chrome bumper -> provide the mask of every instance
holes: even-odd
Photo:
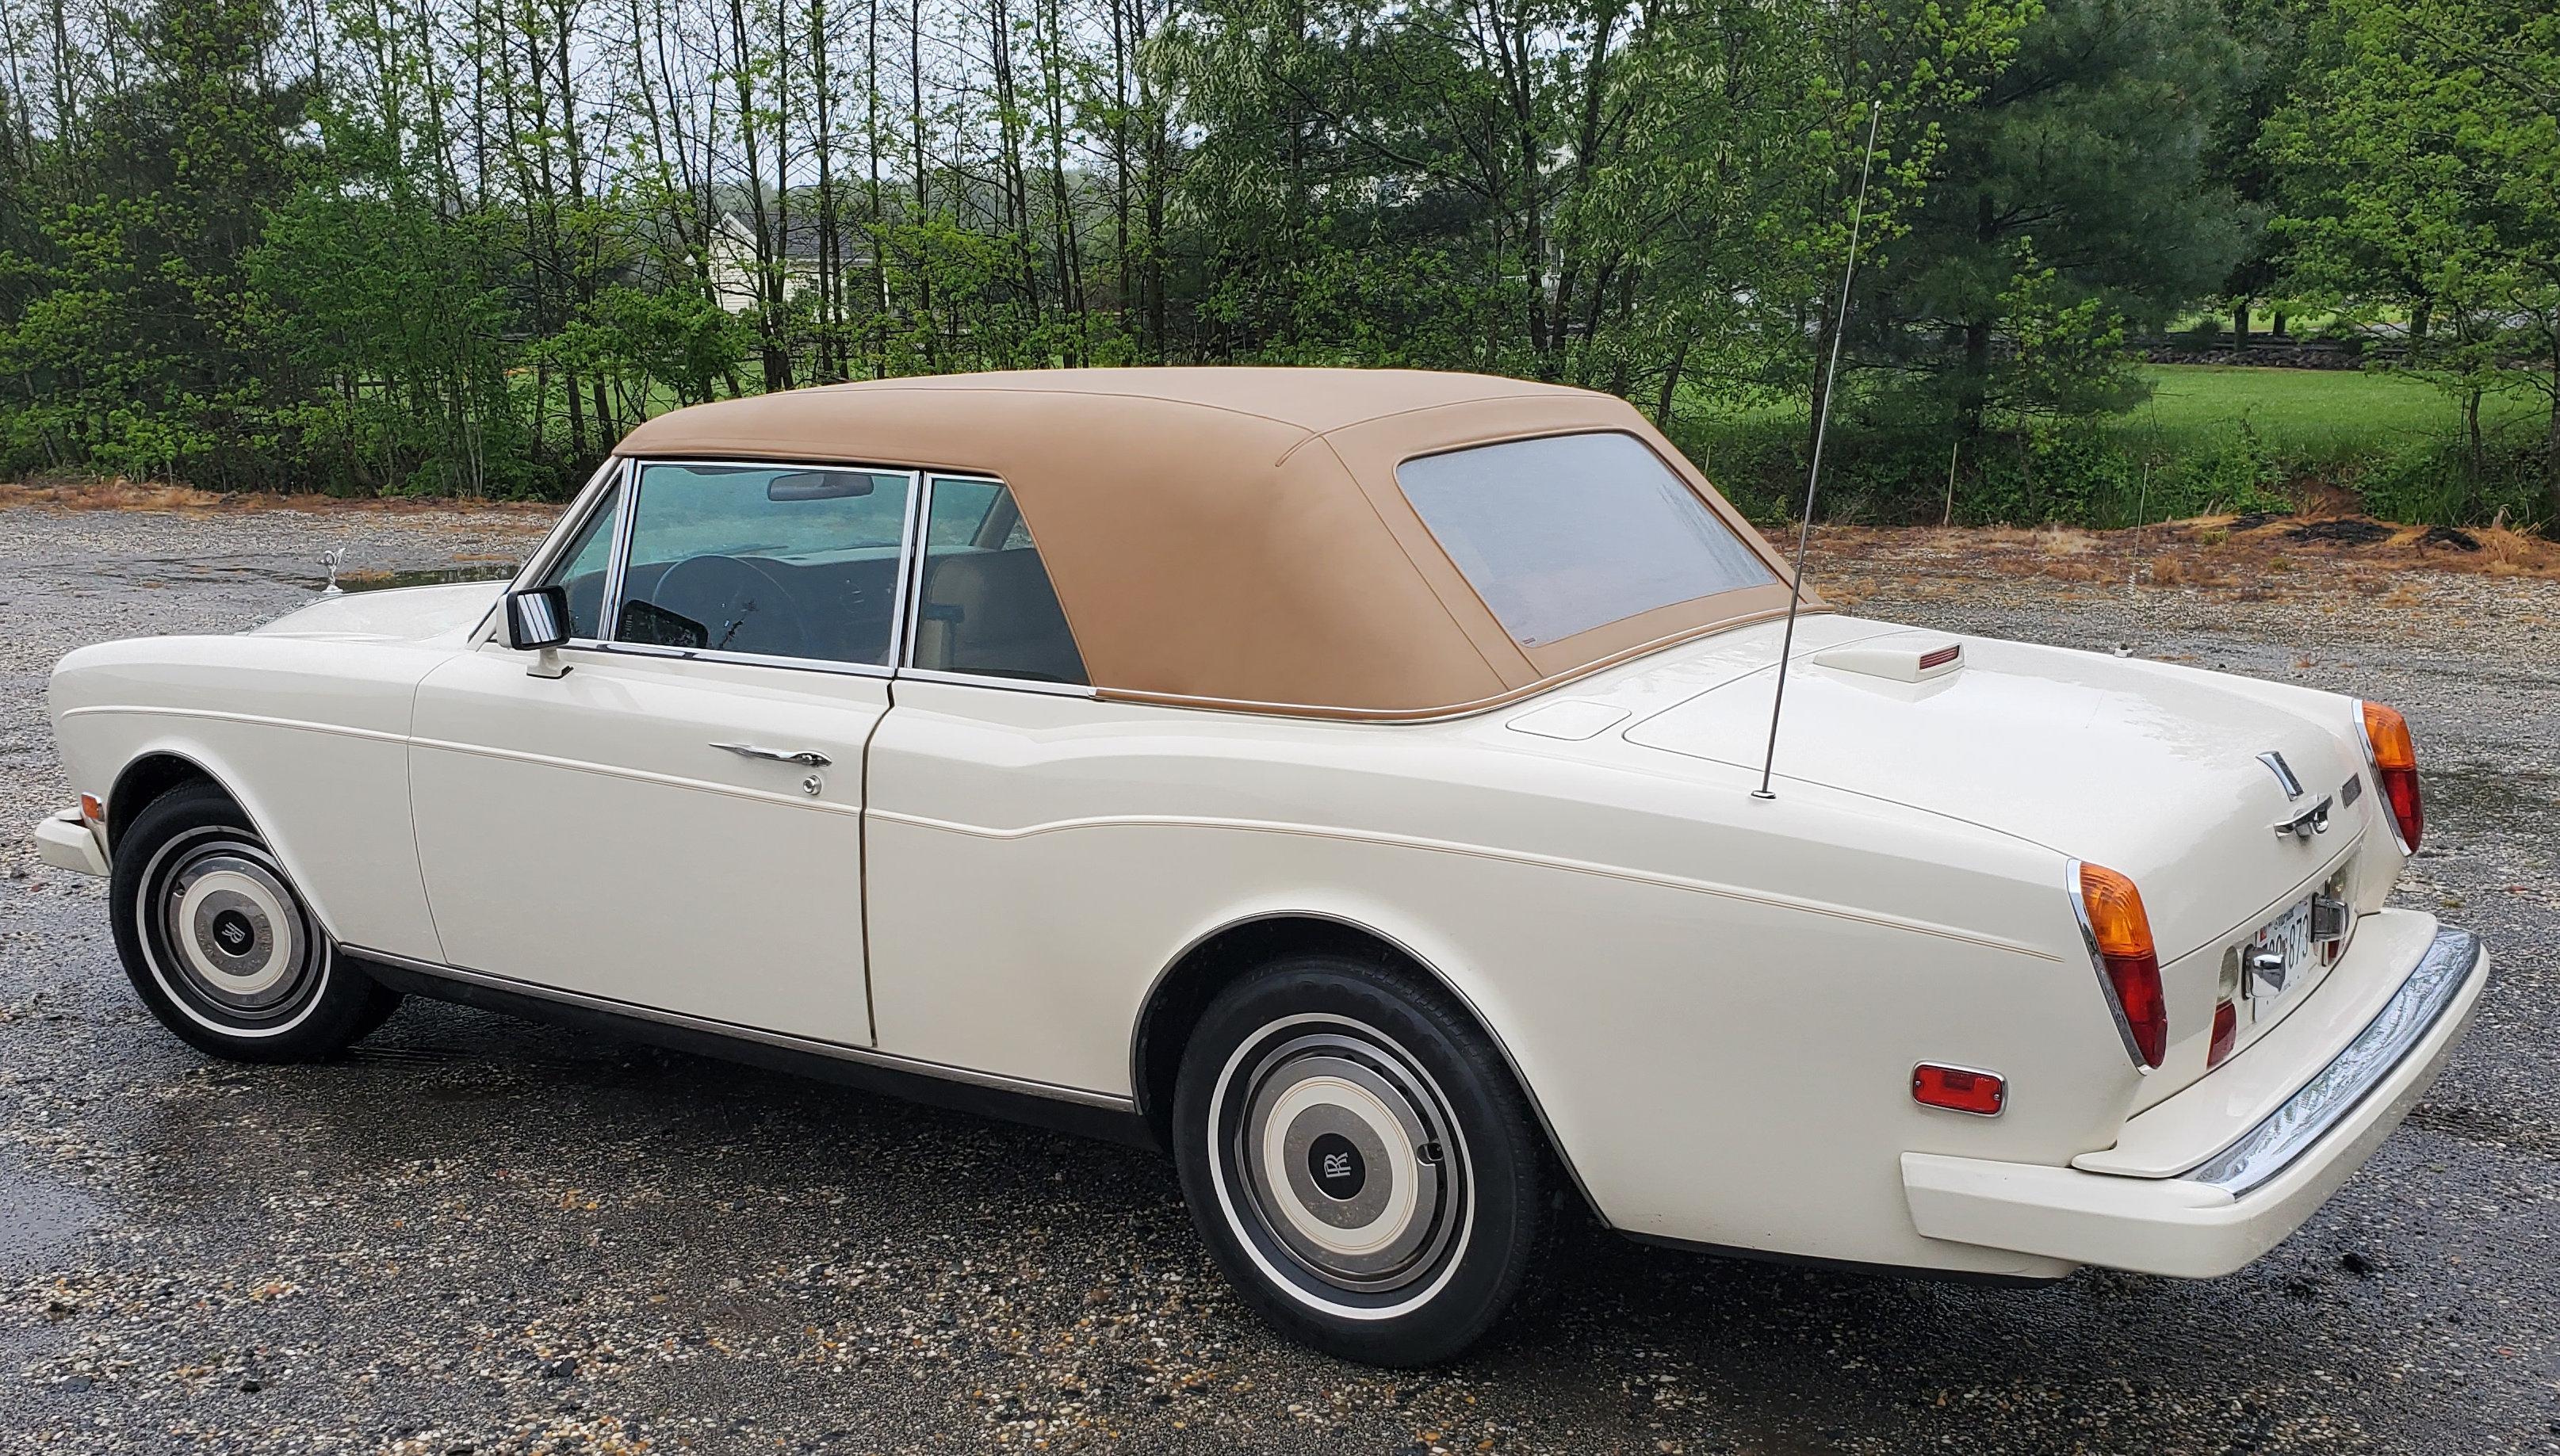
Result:
[[[2433,1084],[2478,1006],[2488,975],[2488,956],[2476,936],[2439,928],[2369,1023],[2321,1068],[2243,1134],[2175,1176],[2140,1176],[1910,1152],[1900,1156],[1906,1199],[1917,1232],[1926,1237],[2066,1261],[2183,1277],[2209,1277],[2231,1272],[2258,1257],[2302,1225],[2359,1166]]]
[[[2222,1189],[2237,1199],[2275,1178],[2355,1109],[2429,1034],[2456,1000],[2483,956],[2481,943],[2472,932],[2448,929],[2440,931],[2407,979],[2363,1031],[2281,1106],[2227,1148],[2181,1176]]]

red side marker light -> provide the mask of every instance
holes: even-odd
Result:
[[[2004,1079],[1995,1074],[1932,1064],[1922,1064],[1914,1068],[1912,1079],[1912,1097],[1921,1104],[1984,1116],[1996,1116],[2003,1109],[2005,1098]]]
[[[1922,671],[1957,660],[1961,655],[1961,645],[1952,645],[1921,655],[1917,664]]]

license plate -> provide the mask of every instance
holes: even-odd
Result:
[[[2311,966],[2314,952],[2312,898],[2306,897],[2255,934],[2246,953],[2247,987],[2253,1000],[2274,1000],[2298,983]]]

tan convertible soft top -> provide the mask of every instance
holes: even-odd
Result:
[[[989,475],[1009,482],[1056,589],[1093,682],[1103,696],[1340,717],[1421,718],[1487,707],[1674,641],[1786,611],[1784,584],[1703,596],[1531,648],[1515,644],[1408,505],[1393,476],[1400,461],[1456,447],[1568,432],[1623,431],[1648,444],[1786,580],[1787,564],[1635,408],[1608,394],[1497,377],[1423,371],[1245,367],[1169,367],[1034,371],[886,379],[734,399],[675,411],[638,426],[617,449],[622,456],[760,459],[901,466]]]

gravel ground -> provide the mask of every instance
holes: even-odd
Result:
[[[2320,564],[2128,597],[2112,539],[1873,532],[1829,538],[1816,570],[1835,600],[1907,620],[2317,681],[2402,705],[2429,754],[2430,841],[2399,893],[2486,934],[2502,963],[2470,1039],[2412,1122],[2302,1233],[2240,1275],[2201,1283],[2089,1272],[2041,1290],[2003,1291],[1707,1259],[1601,1239],[1550,1305],[1445,1372],[1383,1374],[1309,1355],[1268,1335],[1227,1295],[1190,1230],[1163,1159],[416,1001],[344,1063],[263,1070],[210,1064],[156,1029],[121,979],[96,882],[45,870],[22,839],[0,851],[0,1450],[454,1452],[1128,1450],[1723,1452],[2418,1450],[2560,1451],[2560,1007],[2552,810],[2560,805],[2560,581]],[[103,637],[240,628],[307,598],[323,547],[346,546],[351,572],[477,571],[526,549],[543,519],[526,513],[230,510],[176,513],[0,510],[0,821],[23,825],[68,800],[41,712],[45,670],[63,650]]]

